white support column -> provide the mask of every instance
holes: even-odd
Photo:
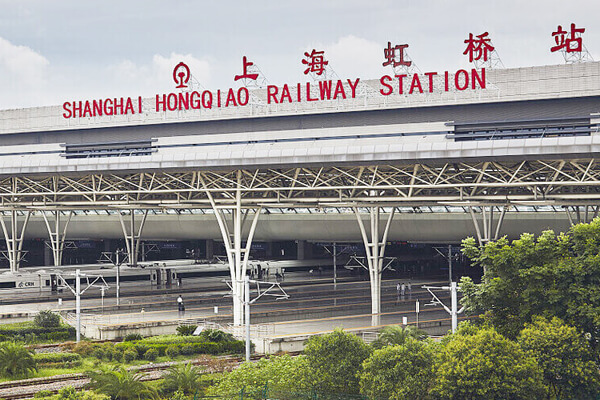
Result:
[[[130,216],[129,227],[126,226],[123,216],[120,212],[118,213],[126,245],[127,252],[129,257],[129,265],[137,266],[141,238],[143,230],[149,210],[145,210],[137,230],[135,226],[135,210],[131,209],[130,212]]]
[[[243,324],[244,316],[244,278],[246,275],[250,249],[260,213],[262,209],[261,207],[255,209],[248,235],[246,239],[246,245],[242,249],[243,233],[243,229],[244,223],[252,209],[243,209],[241,202],[242,191],[241,182],[241,172],[238,172],[238,184],[235,193],[235,204],[219,205],[210,191],[205,191],[214,211],[222,236],[227,254],[230,272],[233,298],[233,319],[234,325],[239,326]],[[231,211],[233,230],[230,231],[225,211],[227,209]],[[206,185],[202,178],[200,179],[206,190]]]
[[[367,231],[357,207],[353,208],[355,214],[359,225],[365,248],[370,280],[372,309],[372,326],[380,326],[381,302],[381,277],[383,266],[383,260],[385,253],[385,248],[390,227],[395,211],[393,206],[388,218],[380,241],[379,236],[379,227],[381,207],[376,206],[369,207],[370,228],[370,232]]]
[[[76,294],[76,342],[78,343],[80,342],[81,330],[81,278],[80,269],[76,269],[75,296]]]
[[[46,225],[50,240],[50,247],[52,251],[54,262],[54,266],[58,266],[62,265],[62,259],[67,228],[72,217],[73,211],[69,212],[67,219],[61,230],[61,210],[48,211],[53,218],[53,222],[48,218],[47,211],[41,211]]]
[[[499,217],[497,221],[494,221],[494,206],[480,206],[481,212],[481,218],[478,218],[473,206],[468,207],[474,226],[479,245],[482,245],[489,242],[498,240],[505,215],[510,207],[510,205],[503,206]],[[494,228],[494,222],[496,222],[495,229]]]
[[[31,211],[26,211],[25,218],[21,227],[19,229],[17,210],[10,210],[9,222],[10,226],[7,226],[4,215],[0,214],[0,221],[5,239],[7,248],[7,256],[9,263],[10,271],[14,273],[18,272],[22,256],[22,249],[24,234],[26,228],[31,215]]]

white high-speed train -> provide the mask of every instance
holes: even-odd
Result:
[[[227,263],[219,260],[198,262],[191,260],[170,260],[155,262],[143,262],[134,267],[123,264],[118,268],[111,264],[98,264],[76,265],[56,267],[22,267],[18,273],[5,272],[0,274],[0,291],[22,291],[57,292],[61,286],[60,275],[68,284],[74,284],[75,278],[75,270],[78,269],[87,276],[101,276],[107,284],[116,282],[117,272],[121,283],[128,282],[149,282],[152,287],[160,287],[174,285],[190,278],[229,276],[229,267]],[[249,261],[248,272],[255,277],[282,276],[286,271],[297,270],[308,270],[328,267],[332,265],[331,259],[314,259],[310,260],[281,260],[263,261],[253,260]]]

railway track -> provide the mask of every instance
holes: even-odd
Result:
[[[77,373],[43,378],[34,378],[0,383],[0,398],[6,400],[28,399],[33,398],[35,394],[41,391],[46,391],[56,394],[62,387],[72,386],[76,388],[81,388],[91,382],[85,373]],[[204,366],[210,372],[221,372],[225,370],[230,370],[245,360],[241,357],[226,357],[206,358],[202,358],[191,360],[192,364],[198,366]],[[168,363],[153,364],[130,368],[133,372],[145,374],[142,380],[149,381],[160,379],[165,371],[172,366],[178,364],[178,362],[166,362]],[[261,358],[259,355],[252,358],[257,359]]]

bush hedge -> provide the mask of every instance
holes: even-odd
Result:
[[[156,344],[153,343],[135,344],[131,342],[124,342],[116,344],[115,347],[117,350],[125,352],[130,351],[135,351],[138,358],[142,358],[145,353],[150,349],[155,349],[161,357],[165,355],[168,347],[173,353],[176,349],[178,353],[187,355],[196,354],[209,354],[214,355],[226,353],[242,353],[246,347],[243,341],[235,341],[218,343],[210,342],[181,343],[173,344],[162,343]]]
[[[0,340],[9,341],[19,341],[17,340],[30,341],[34,340],[41,341],[63,341],[75,338],[76,331],[75,328],[69,326],[61,325],[57,327],[40,327],[31,322],[26,322],[24,323],[10,324],[0,325]]]
[[[38,367],[51,368],[67,368],[81,365],[82,361],[82,357],[78,354],[74,353],[60,352],[55,353],[38,353],[34,355]]]

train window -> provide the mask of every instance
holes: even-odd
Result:
[[[50,286],[50,280],[45,280],[45,286]]]

